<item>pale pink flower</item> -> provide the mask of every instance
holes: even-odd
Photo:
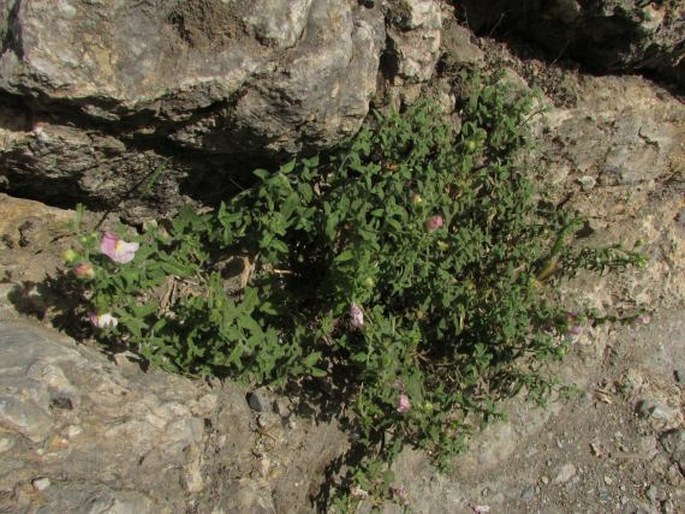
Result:
[[[361,329],[364,325],[364,316],[362,311],[360,307],[356,303],[352,303],[349,308],[350,326],[355,329]]]
[[[426,229],[430,232],[437,230],[443,226],[443,219],[441,215],[436,215],[431,217],[426,221],[425,225]]]
[[[104,329],[107,328],[115,328],[118,324],[118,318],[114,317],[111,313],[98,314],[94,312],[89,314],[89,318],[91,322],[95,327]]]
[[[409,398],[406,394],[403,393],[399,395],[399,396],[397,404],[397,412],[402,413],[404,413],[410,410],[411,406]]]
[[[139,248],[139,243],[133,242],[129,243],[122,240],[117,236],[109,232],[104,232],[100,244],[100,250],[103,254],[108,256],[113,262],[124,264],[133,260],[136,252]]]

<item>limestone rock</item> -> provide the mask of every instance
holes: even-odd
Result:
[[[207,189],[215,191],[246,167],[270,159],[331,146],[356,132],[368,112],[370,100],[376,89],[380,57],[385,43],[384,15],[379,7],[367,8],[355,1],[309,0],[268,2],[205,0],[183,1],[97,2],[77,0],[55,4],[28,0],[10,0],[0,10],[0,30],[4,43],[0,60],[0,164],[9,191],[65,205],[85,197],[93,205],[128,210],[141,217],[146,211],[135,212],[145,202],[164,212],[188,200],[185,191],[205,180]],[[420,77],[430,74],[424,67]]]
[[[680,143],[685,132],[685,112],[677,107],[677,102],[668,102],[657,93],[653,92],[639,78],[618,79],[614,77],[587,78],[583,87],[583,93],[573,108],[552,109],[544,119],[544,132],[553,136],[544,140],[541,146],[546,168],[556,180],[563,181],[567,176],[586,183],[592,178],[600,186],[635,186],[649,183],[679,167]]]
[[[384,5],[388,22],[388,36],[392,42],[390,49],[394,61],[393,66],[397,71],[397,77],[404,82],[409,83],[424,82],[431,77],[439,56],[442,24],[439,4],[431,0],[385,0]]]
[[[47,502],[54,512],[79,512],[84,504],[120,505],[120,513],[127,504],[131,512],[168,511],[179,491],[198,492],[204,487],[201,477],[203,451],[207,436],[204,419],[214,415],[217,401],[213,393],[182,378],[158,373],[124,376],[99,353],[75,344],[68,339],[23,322],[2,322],[0,328],[0,423],[4,434],[3,458],[0,464],[0,498],[6,498],[2,492],[15,491],[14,504],[0,506],[14,512],[37,501]],[[42,501],[29,491],[37,491],[36,483],[46,486],[40,490]],[[15,494],[25,489],[27,494]]]

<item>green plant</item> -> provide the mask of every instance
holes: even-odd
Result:
[[[404,112],[379,116],[347,144],[328,154],[293,160],[274,172],[256,170],[257,184],[223,203],[214,213],[197,214],[187,207],[164,229],[155,225],[136,237],[140,245],[132,262],[119,262],[97,251],[98,235],[83,236],[83,249],[69,256],[73,263],[93,265],[92,273],[81,273],[85,310],[117,318],[95,319],[103,338],[124,340],[148,360],[167,369],[197,375],[229,376],[244,381],[282,383],[289,378],[310,377],[310,385],[334,392],[349,412],[354,443],[364,457],[351,464],[335,502],[340,510],[352,508],[362,495],[405,502],[402,485],[394,483],[390,465],[405,444],[424,449],[443,469],[462,448],[469,433],[499,415],[495,402],[523,390],[541,402],[556,383],[544,373],[545,363],[567,353],[569,331],[579,318],[555,299],[554,284],[582,267],[601,271],[642,263],[640,255],[617,248],[576,250],[569,242],[578,225],[573,215],[540,206],[521,157],[530,144],[527,126],[531,98],[516,93],[497,77],[484,83],[475,78],[461,112],[463,123],[459,134],[443,121],[437,105],[421,100]],[[243,265],[231,274],[231,262]]]

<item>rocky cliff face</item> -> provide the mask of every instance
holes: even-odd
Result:
[[[175,208],[198,181],[220,190],[254,154],[277,156],[331,145],[357,130],[382,82],[411,89],[430,79],[441,51],[450,53],[450,60],[478,64],[493,54],[493,44],[471,45],[472,33],[454,23],[442,33],[440,26],[446,8],[433,1],[153,1],[124,2],[0,0],[0,178],[11,191],[58,203],[86,200],[101,208],[113,207],[134,217]],[[0,194],[0,512],[315,512],[322,479],[346,450],[345,434],[332,423],[316,423],[314,413],[260,390],[249,396],[229,384],[213,384],[141,370],[130,353],[108,356],[19,316],[14,309],[50,319],[50,303],[35,286],[56,267],[67,244],[60,231],[72,213]],[[664,305],[680,309],[685,295],[685,230],[682,183],[685,166],[685,109],[668,92],[638,77],[584,77],[539,65],[539,73],[566,85],[572,105],[551,109],[538,127],[541,166],[569,196],[568,202],[592,220],[585,231],[593,237],[644,241],[650,263],[644,273],[626,276],[613,290],[605,278],[590,285],[588,301],[607,306],[626,289],[639,306]],[[597,484],[609,487],[607,479],[591,480],[599,455],[591,427],[575,441],[587,460],[564,486],[569,448],[540,428],[550,414],[517,410],[510,420],[474,442],[474,452],[458,465],[455,476],[437,476],[423,456],[407,451],[397,466],[417,512],[473,512],[480,502],[502,512],[597,510]],[[553,43],[550,31],[576,42],[578,55],[589,33],[614,68],[650,67],[677,72],[683,49],[681,2],[635,3],[629,16],[651,9],[664,15],[652,32],[626,21],[625,2],[565,2],[520,2],[507,2],[507,16],[529,12],[520,22]],[[613,484],[647,483],[638,470],[647,467],[652,477],[666,474],[669,456],[663,450],[639,450],[626,466],[622,442],[614,454],[600,460]],[[613,350],[595,331],[579,342],[581,363],[566,370],[578,384]],[[501,2],[458,2],[470,5],[468,22],[484,27],[502,17]],[[638,511],[648,492],[630,487],[601,509]],[[676,408],[662,447],[682,461],[682,414]],[[673,494],[674,513],[683,507],[682,476],[658,483],[659,495]],[[510,55],[497,59],[512,69],[531,67]],[[635,446],[657,442],[652,431],[634,436]],[[682,355],[681,330],[664,341]],[[539,446],[559,447],[554,464]],[[635,416],[629,409],[626,424],[603,432],[620,434]],[[612,45],[600,26],[616,27]],[[675,405],[682,405],[682,385],[672,395]],[[623,28],[631,26],[637,39],[624,38]],[[668,512],[661,503],[643,508]],[[645,342],[630,346],[652,352]],[[596,385],[613,383],[602,374]],[[596,411],[585,417],[595,426]],[[517,453],[525,462],[505,459]]]
[[[410,88],[406,99],[416,98],[419,86],[432,78],[440,54],[442,20],[452,12],[450,3],[433,0],[334,1],[330,0],[223,1],[219,0],[118,2],[9,0],[0,3],[0,173],[5,191],[63,206],[83,201],[93,208],[118,210],[134,220],[170,212],[190,199],[216,199],[242,186],[249,170],[303,152],[330,147],[356,132],[368,113],[374,96],[382,102],[390,101],[389,89]],[[546,46],[554,55],[571,56],[597,70],[651,70],[682,82],[685,63],[685,6],[680,2],[533,0],[483,2],[464,0],[452,3],[474,30],[511,33],[513,28]]]
[[[638,0],[597,0],[589,1],[567,0],[498,0],[487,2],[476,0],[459,0],[457,2],[470,26],[476,31],[493,33],[517,31],[522,36],[537,41],[559,57],[572,57],[595,71],[623,71],[648,70],[685,85],[685,4],[679,0],[642,1]]]
[[[357,131],[368,112],[370,101],[376,90],[382,54],[386,53],[390,76],[408,83],[425,81],[432,75],[440,43],[440,9],[434,0],[371,2],[321,0],[235,1],[207,0],[162,2],[151,0],[137,2],[95,3],[84,0],[52,2],[17,0],[4,2],[0,14],[0,38],[3,42],[0,60],[0,166],[12,192],[64,204],[81,198],[101,207],[126,206],[133,216],[141,205],[157,204],[157,211],[164,211],[182,202],[185,191],[203,182],[208,190],[224,189],[230,178],[236,180],[243,162],[250,168],[276,158],[332,146]]]

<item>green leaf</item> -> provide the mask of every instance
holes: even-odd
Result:
[[[322,378],[328,375],[328,373],[324,370],[317,368],[314,367],[307,370],[308,373],[313,377],[318,378]]]
[[[320,352],[314,352],[308,355],[304,358],[302,362],[306,369],[307,368],[311,368],[321,359],[322,353],[322,352],[318,351]]]

